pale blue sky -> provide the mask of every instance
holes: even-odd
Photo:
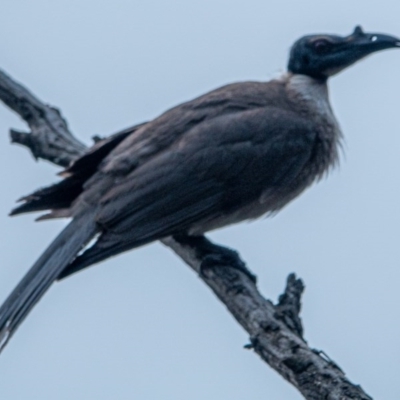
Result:
[[[367,30],[400,35],[399,1],[271,1],[253,0],[127,1],[3,0],[0,15],[0,67],[28,86],[42,99],[61,108],[73,132],[88,144],[93,134],[105,135],[156,116],[165,109],[225,83],[243,80],[268,80],[284,71],[288,50],[295,39],[304,34],[320,32],[347,34],[359,23]],[[237,248],[259,278],[260,288],[266,296],[275,300],[283,288],[287,274],[295,270],[306,282],[302,316],[309,345],[323,350],[343,368],[353,382],[360,383],[375,399],[398,400],[400,396],[399,300],[400,162],[400,77],[400,52],[390,51],[373,56],[333,79],[330,85],[332,102],[346,139],[340,168],[304,194],[274,218],[224,229],[210,235],[215,241]],[[248,337],[197,277],[167,249],[157,244],[117,257],[54,286],[33,311],[0,357],[0,399],[24,400],[202,399],[301,399],[299,394],[255,355],[242,349]],[[35,163],[23,148],[9,145],[8,128],[25,128],[24,122],[0,105],[0,187],[4,188],[0,197],[0,299],[4,298],[60,229],[63,222],[33,223],[34,216],[6,217],[16,198],[55,180],[57,168],[45,162]]]

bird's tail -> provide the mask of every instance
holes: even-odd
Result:
[[[23,278],[5,301],[0,308],[0,352],[5,346],[18,327],[34,306],[57,278],[64,268],[70,264],[75,258],[79,252],[90,240],[96,233],[96,225],[91,215],[86,214],[75,218],[55,239],[40,257]]]

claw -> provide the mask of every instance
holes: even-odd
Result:
[[[222,248],[218,246],[218,253],[213,253],[205,256],[202,261],[199,272],[202,277],[207,277],[206,272],[208,270],[217,267],[223,267],[232,268],[237,270],[243,273],[255,284],[257,283],[257,277],[246,267],[245,263],[241,260],[236,252],[226,248]]]

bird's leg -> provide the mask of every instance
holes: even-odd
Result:
[[[173,239],[181,244],[189,246],[195,249],[197,257],[199,257],[202,261],[200,267],[200,275],[205,276],[205,271],[212,268],[224,266],[236,269],[248,276],[250,280],[256,283],[257,278],[246,266],[237,252],[231,249],[215,244],[202,235],[198,236],[193,236],[185,234],[173,235]]]

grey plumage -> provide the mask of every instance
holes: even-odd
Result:
[[[25,317],[51,285],[57,278],[64,268],[73,261],[77,254],[82,248],[91,239],[98,229],[93,218],[93,213],[87,213],[75,218],[56,238],[31,268],[6,300],[1,307],[0,320],[0,350],[4,347]]]
[[[339,130],[332,114],[322,115],[312,96],[309,100],[300,91],[312,84],[306,76],[304,86],[293,84],[293,76],[289,74],[282,79],[264,83],[251,82],[229,85],[171,110],[159,118],[145,125],[115,149],[104,161],[100,169],[87,184],[84,193],[71,209],[71,213],[80,212],[89,205],[98,207],[97,220],[103,231],[95,245],[78,258],[68,271],[88,265],[142,244],[175,234],[185,232],[198,235],[215,228],[277,211],[326,171],[337,160],[337,145]],[[167,137],[172,143],[156,142],[165,131],[162,126],[169,126],[177,120],[176,115],[182,120],[176,129],[183,134]],[[318,83],[316,91],[320,90],[319,102],[327,101],[326,83]],[[129,155],[133,146],[142,157],[132,164]],[[160,134],[149,140],[147,138],[161,126]],[[120,174],[124,178],[117,181]]]
[[[84,156],[71,165],[63,174],[65,180],[23,198],[24,203],[15,209],[12,214],[31,211],[50,210],[43,218],[72,217],[73,221],[48,249],[0,309],[0,340],[7,341],[31,308],[56,278],[60,279],[92,264],[119,253],[171,235],[200,235],[210,230],[278,211],[337,163],[341,132],[328,101],[327,78],[368,54],[378,50],[399,46],[399,40],[385,35],[366,34],[357,28],[352,34],[346,37],[315,35],[302,38],[293,46],[289,63],[289,72],[280,78],[269,82],[245,82],[228,85],[173,108],[152,121],[131,128],[98,143]],[[96,242],[81,254],[82,247],[97,233]]]

